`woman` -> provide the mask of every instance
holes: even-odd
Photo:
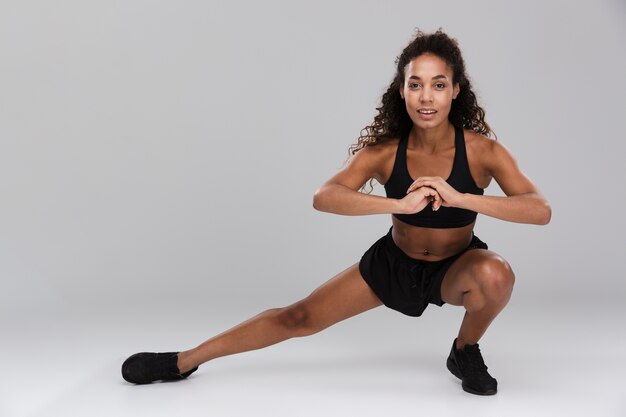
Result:
[[[447,360],[447,368],[461,380],[464,391],[481,395],[491,395],[497,392],[497,381],[488,373],[477,343],[492,321],[509,301],[515,277],[507,262],[472,233],[477,213],[513,222],[547,224],[551,216],[550,206],[530,179],[521,172],[510,152],[497,141],[486,137],[492,133],[472,90],[457,43],[440,30],[432,35],[419,31],[397,60],[397,74],[383,97],[379,113],[353,146],[349,163],[315,192],[313,205],[317,210],[346,215],[392,214],[392,225],[388,233],[372,245],[358,262],[341,272],[303,299],[286,307],[267,310],[194,348],[183,352],[154,353],[144,352],[130,356],[122,365],[122,374],[127,381],[140,384],[160,380],[186,379],[202,363],[223,356],[265,347],[293,337],[312,335],[340,321],[383,304],[410,316],[420,316],[428,304],[464,306],[466,312]],[[360,192],[367,181],[374,179],[385,186],[387,198]],[[493,178],[507,197],[484,196],[483,192]]]

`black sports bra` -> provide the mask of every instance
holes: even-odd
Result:
[[[433,228],[453,228],[465,226],[472,223],[476,219],[477,213],[470,210],[442,206],[436,211],[432,211],[432,203],[429,203],[422,211],[412,214],[392,214],[397,218],[404,222],[415,226]],[[455,153],[452,171],[446,182],[459,192],[483,195],[484,190],[478,187],[471,176],[467,159],[464,134],[462,128],[455,128]],[[406,155],[408,140],[408,132],[401,137],[398,145],[393,170],[390,177],[384,186],[387,197],[401,199],[406,195],[406,191],[414,181],[410,176],[407,166]]]

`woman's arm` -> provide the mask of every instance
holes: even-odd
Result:
[[[358,191],[371,178],[380,179],[379,171],[388,155],[384,154],[385,150],[375,146],[362,149],[352,156],[345,167],[316,190],[313,200],[313,207],[320,211],[344,215],[395,214],[415,213],[422,210],[432,200],[440,204],[440,195],[434,190],[426,187],[410,194],[402,199],[396,199],[362,193]]]
[[[513,222],[544,225],[549,223],[551,216],[551,208],[545,199],[538,192],[533,192],[525,194],[504,197],[492,196],[486,196],[467,194],[463,194],[463,200],[458,207],[470,210],[499,219]]]
[[[551,207],[533,183],[519,168],[512,154],[499,142],[492,140],[482,157],[484,167],[496,181],[507,196],[505,197],[463,194],[456,191],[440,177],[420,177],[409,188],[409,192],[424,186],[431,187],[437,190],[441,196],[443,206],[462,208],[507,221],[543,225],[549,223],[551,216]]]
[[[400,208],[399,204],[401,200],[362,193],[339,183],[329,183],[327,182],[318,189],[314,194],[313,207],[317,210],[336,214],[347,215],[388,214],[400,212]]]

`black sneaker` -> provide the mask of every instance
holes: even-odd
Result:
[[[147,352],[141,352],[133,355],[126,359],[123,364],[121,369],[123,378],[129,382],[137,384],[147,384],[158,380],[169,381],[181,380],[186,378],[198,369],[198,367],[181,374],[177,366],[178,352],[155,353]]]
[[[494,395],[497,391],[497,381],[487,372],[487,368],[480,352],[478,344],[472,345],[466,345],[461,349],[456,349],[456,339],[455,339],[449,356],[447,360],[447,367],[451,373],[462,380],[462,387],[464,391],[474,394],[481,395]]]

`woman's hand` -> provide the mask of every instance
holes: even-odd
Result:
[[[424,186],[410,192],[400,200],[403,205],[403,212],[399,214],[413,214],[421,211],[431,202],[433,202],[432,207],[434,211],[438,210],[442,203],[441,197],[435,189]]]
[[[463,198],[463,194],[458,192],[443,179],[440,177],[420,177],[411,184],[406,193],[410,193],[415,190],[425,187],[429,187],[436,190],[441,199],[441,205],[445,207],[459,207]]]

